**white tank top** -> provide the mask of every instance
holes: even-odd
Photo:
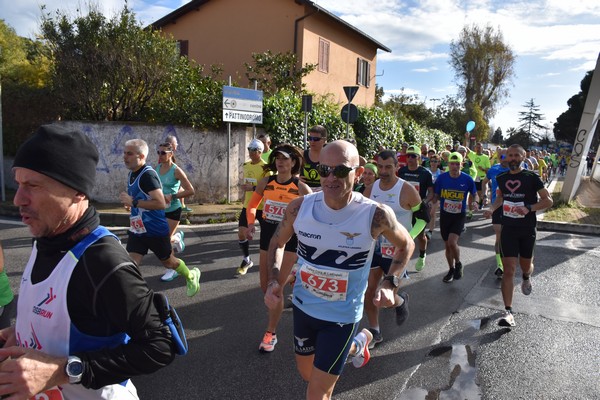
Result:
[[[17,316],[15,328],[17,345],[27,348],[34,348],[52,356],[65,357],[71,354],[70,346],[73,340],[80,339],[77,329],[72,325],[68,311],[67,302],[67,290],[72,272],[79,260],[80,255],[91,243],[81,249],[68,251],[54,269],[48,278],[35,284],[31,283],[31,274],[37,255],[37,246],[33,246],[32,252],[23,274],[20,287],[17,309]],[[71,400],[116,399],[132,400],[138,398],[136,390],[130,379],[120,384],[109,385],[97,390],[88,389],[79,384],[73,385],[69,384],[52,388],[34,397],[34,399]]]
[[[398,180],[394,186],[388,190],[382,190],[380,187],[380,180],[377,180],[374,184],[372,189],[370,198],[383,204],[390,206],[394,212],[397,220],[406,230],[410,231],[412,227],[412,210],[407,210],[401,207],[400,202],[400,197],[402,188],[406,181],[399,177]],[[383,258],[391,259],[395,251],[395,248],[384,236],[380,235],[377,242],[376,252],[381,254]]]
[[[371,234],[371,226],[377,203],[356,192],[352,192],[352,198],[349,204],[342,209],[333,211],[340,214],[343,218],[335,218],[338,222],[320,221],[316,216],[315,210],[324,206],[323,191],[305,196],[294,223],[294,229],[298,238],[298,263],[299,267],[293,293],[293,303],[306,314],[321,320],[339,323],[354,323],[361,320],[363,312],[363,303],[375,242]]]

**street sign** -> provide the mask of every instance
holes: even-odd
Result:
[[[344,86],[343,88],[346,95],[349,103],[353,101],[352,100],[357,92],[359,88],[359,86]]]
[[[359,113],[357,108],[356,105],[352,104],[347,104],[343,106],[341,113],[341,117],[343,122],[350,123],[354,123],[358,118]]]
[[[234,122],[258,124],[262,124],[263,96],[263,92],[258,90],[254,90],[229,86],[223,86],[223,122]]]

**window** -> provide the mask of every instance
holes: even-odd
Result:
[[[177,49],[180,56],[183,56],[188,57],[188,40],[177,40]]]
[[[358,58],[357,61],[357,84],[362,86],[369,87],[370,85],[370,63],[364,59]]]
[[[328,73],[329,69],[329,56],[330,42],[323,39],[319,37],[319,44],[318,67],[318,71]]]

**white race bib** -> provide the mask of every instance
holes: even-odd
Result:
[[[443,208],[445,212],[451,213],[454,214],[458,214],[462,212],[462,201],[450,200],[446,199],[445,201],[444,199],[444,204]]]
[[[135,216],[130,216],[130,231],[137,234],[141,234],[146,233],[146,229],[143,222],[142,217],[139,215]]]
[[[525,218],[525,215],[518,214],[516,210],[517,207],[522,207],[524,206],[524,202],[512,202],[505,200],[503,202],[503,216],[511,218]]]
[[[263,214],[267,220],[279,222],[283,220],[283,217],[288,204],[284,202],[279,202],[271,200],[267,200],[263,208]]]
[[[300,269],[300,278],[303,288],[318,298],[329,301],[345,301],[347,296],[349,272],[337,270],[322,270],[309,265],[303,264]]]

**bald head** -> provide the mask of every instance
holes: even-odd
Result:
[[[322,163],[328,165],[338,165],[345,164],[349,166],[358,166],[360,161],[357,148],[352,144],[343,140],[337,140],[328,144],[323,149],[318,160]],[[336,164],[330,164],[333,159]]]

